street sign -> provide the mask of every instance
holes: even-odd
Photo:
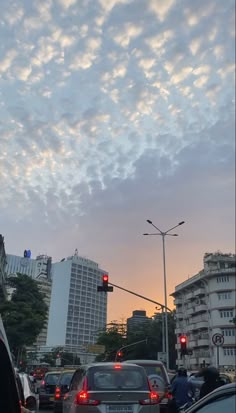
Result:
[[[215,346],[219,347],[223,345],[224,343],[224,337],[223,335],[219,333],[215,333],[212,337],[212,342]]]
[[[158,360],[161,361],[165,363],[166,361],[166,352],[158,352]]]
[[[61,359],[59,356],[57,359],[56,357],[56,362],[55,363],[57,367],[60,367],[61,365]]]
[[[95,344],[91,344],[87,346],[87,352],[97,354],[101,354],[105,352],[105,346],[103,345]]]

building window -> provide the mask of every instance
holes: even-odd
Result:
[[[220,314],[221,319],[222,318],[226,318],[233,317],[233,310],[219,310]]]
[[[227,356],[232,356],[236,355],[236,347],[224,347],[224,355]]]
[[[227,329],[222,329],[222,332],[223,336],[230,337],[232,336],[233,338],[235,335],[235,329],[231,328],[225,328]]]
[[[228,291],[224,292],[218,293],[218,299],[221,300],[231,299],[232,295],[231,291]]]
[[[217,277],[217,283],[225,282],[229,282],[229,276],[220,276],[222,277]]]

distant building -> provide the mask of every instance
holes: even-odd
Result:
[[[142,329],[143,325],[150,321],[150,318],[147,317],[146,312],[147,311],[141,310],[136,310],[132,312],[132,317],[131,317],[127,319],[127,334],[134,332],[138,330]]]
[[[236,314],[235,297],[236,280],[235,275],[236,270],[235,259],[235,255],[231,254],[223,254],[219,252],[217,253],[207,253],[204,257],[204,269],[194,276],[176,286],[173,295],[176,308],[176,322],[177,352],[178,354],[177,365],[181,365],[185,364],[189,369],[196,369],[208,365],[215,365],[219,362],[219,367],[227,367],[235,365],[236,348],[236,333],[235,318]],[[180,351],[179,336],[183,334],[187,336],[187,346],[189,354],[181,357]],[[224,341],[223,345],[219,347],[219,361],[217,355],[217,349],[212,340],[214,334],[219,334],[223,336]]]
[[[86,350],[87,346],[95,343],[100,330],[106,329],[107,315],[107,293],[101,292],[97,292],[97,286],[102,284],[102,275],[106,272],[99,268],[98,264],[89,259],[78,256],[77,249],[74,255],[57,263],[52,264],[52,293],[50,307],[47,340],[47,346],[62,346],[67,351],[75,351],[79,353]]]
[[[51,294],[51,289],[52,283],[51,276],[52,258],[46,255],[39,255],[35,259],[13,255],[7,253],[6,276],[10,276],[15,275],[18,273],[27,275],[32,278],[36,280],[38,284],[39,290],[44,296],[44,300],[48,307],[48,313],[49,311],[50,302]],[[37,339],[35,345],[38,346],[45,346],[47,337],[47,320],[45,326],[42,330]],[[10,296],[13,290],[8,290],[9,296]]]
[[[0,298],[2,294],[4,296],[6,295],[5,282],[5,276],[6,262],[7,264],[6,257],[5,246],[4,242],[4,238],[0,233]]]

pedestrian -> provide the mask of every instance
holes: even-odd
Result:
[[[201,387],[200,392],[200,398],[204,397],[206,395],[217,388],[221,385],[219,378],[219,372],[216,368],[212,366],[213,367],[208,367],[203,369],[200,373],[199,376],[203,376],[204,380],[204,382]]]
[[[194,388],[192,383],[188,379],[187,374],[187,370],[183,367],[178,369],[177,376],[174,380],[172,384],[172,393],[174,397],[176,405],[176,409],[178,409],[182,406],[186,404],[191,405],[193,401],[194,392]]]

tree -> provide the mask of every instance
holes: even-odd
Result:
[[[34,343],[37,337],[44,326],[47,318],[47,306],[44,300],[44,296],[39,290],[37,283],[37,281],[24,274],[17,274],[17,276],[9,277],[7,280],[7,286],[11,288],[13,291],[10,302],[5,299],[0,305],[0,311],[4,324],[10,347],[14,355],[18,356],[19,350]]]
[[[100,344],[105,346],[105,353],[101,354],[95,358],[98,361],[114,361],[115,359],[116,351],[126,343],[126,340],[123,335],[119,332],[119,328],[118,326],[114,324],[113,326],[108,328],[106,332],[104,332],[100,333],[98,337],[97,344]]]

